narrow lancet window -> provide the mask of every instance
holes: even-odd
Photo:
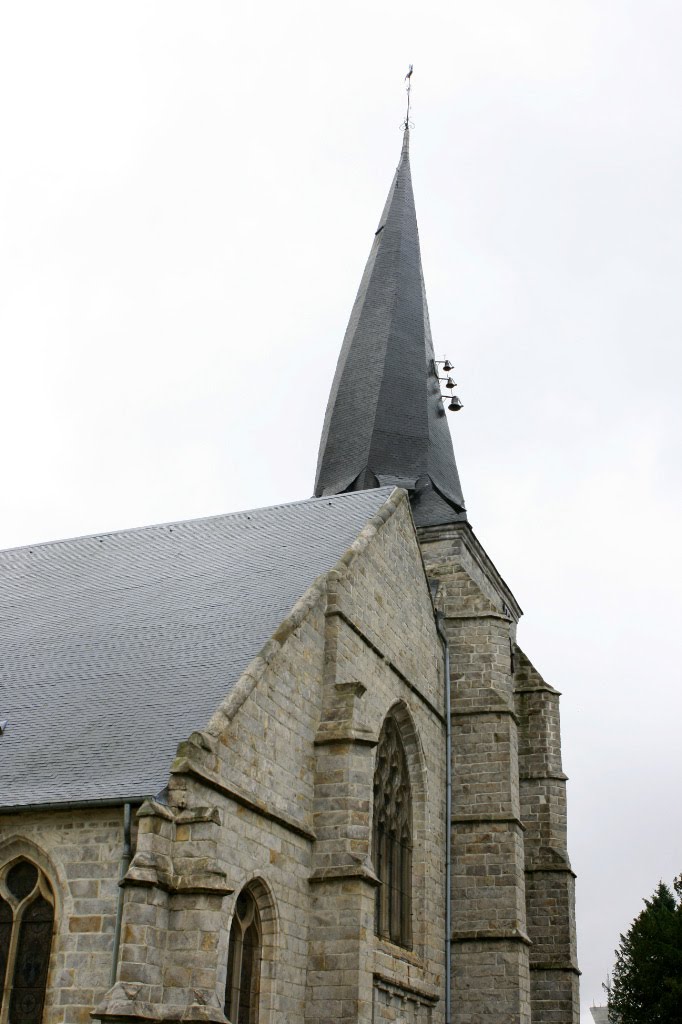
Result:
[[[34,864],[23,858],[0,870],[0,1010],[4,1004],[9,1004],[8,1020],[15,1024],[42,1024],[54,924],[54,898],[47,880]]]
[[[257,1024],[262,940],[262,932],[257,903],[251,891],[247,888],[242,891],[237,898],[230,934],[226,986],[225,1013],[231,1024]]]
[[[12,929],[13,916],[11,907],[7,901],[0,897],[0,1010],[2,1005],[2,995],[5,990],[5,984],[9,955],[9,951]]]
[[[412,816],[411,793],[407,760],[397,720],[390,714],[384,722],[378,743],[374,779],[373,857],[375,871],[380,882],[376,897],[376,933],[396,944],[409,948],[412,940],[411,918],[412,866]]]

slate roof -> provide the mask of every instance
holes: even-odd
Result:
[[[156,794],[165,786],[178,741],[205,727],[217,707],[314,579],[332,567],[391,493],[391,487],[215,517],[43,544],[0,552],[0,719],[9,719],[9,726],[0,739],[0,807],[77,801],[134,798]]]
[[[416,525],[433,525],[467,518],[449,428],[434,364],[434,353],[422,270],[417,223],[409,161],[409,131],[405,132],[401,155],[348,324],[329,399],[319,451],[314,494],[323,496],[361,488],[394,484],[410,489]]]

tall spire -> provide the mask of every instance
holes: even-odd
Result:
[[[400,159],[378,227],[346,331],[328,403],[320,445],[314,495],[319,496],[394,484],[410,490],[414,518],[417,526],[434,525],[467,518],[436,366],[424,285],[409,160],[409,122],[406,122]]]

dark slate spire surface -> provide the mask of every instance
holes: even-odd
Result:
[[[437,376],[421,262],[416,215],[409,163],[409,133],[406,129],[400,159],[379,224],[347,328],[328,403],[320,445],[314,495],[319,496],[388,485],[404,486],[410,491],[414,518],[418,526],[445,523],[467,518],[448,424]]]

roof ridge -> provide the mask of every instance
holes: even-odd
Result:
[[[241,516],[248,518],[249,514],[262,513],[297,506],[302,506],[312,503],[331,502],[338,499],[350,499],[371,491],[381,490],[390,493],[393,489],[392,485],[387,485],[381,488],[372,488],[324,496],[315,496],[290,502],[285,502],[205,516],[146,524],[145,525],[91,533],[20,545],[0,550],[0,558],[21,552],[73,544],[80,541],[95,540],[137,534],[193,524],[211,523],[223,519],[235,519]]]

